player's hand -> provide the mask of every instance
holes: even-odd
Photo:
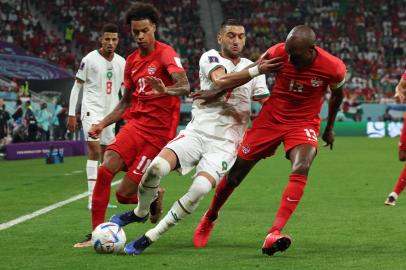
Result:
[[[146,83],[150,85],[153,91],[151,92],[146,93],[147,95],[156,94],[164,94],[167,92],[166,87],[162,80],[158,78],[153,76],[150,76],[145,78]]]
[[[88,130],[88,134],[91,138],[95,139],[98,139],[99,138],[101,133],[103,129],[103,127],[100,123],[98,124],[92,124],[92,125],[89,131]]]
[[[68,118],[67,127],[70,132],[74,132],[76,128],[76,116],[68,116]]]
[[[265,74],[275,72],[282,68],[283,66],[283,62],[281,57],[276,57],[268,59],[266,58],[268,57],[261,57],[258,62],[258,67],[259,71],[261,74]]]
[[[406,98],[404,91],[401,90],[403,89],[398,89],[401,87],[396,87],[396,94],[394,96],[395,100],[400,103],[404,103]]]
[[[202,105],[206,105],[213,102],[218,100],[219,95],[220,91],[218,90],[199,90],[201,91],[196,91],[190,94],[190,97],[194,100],[200,99],[204,101],[200,104]]]
[[[332,128],[326,128],[323,133],[322,138],[322,140],[326,143],[322,146],[326,147],[330,146],[330,150],[334,149],[333,148],[334,138],[335,137],[334,132]]]

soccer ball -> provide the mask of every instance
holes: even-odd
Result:
[[[118,254],[123,252],[126,241],[126,236],[124,231],[121,227],[114,223],[110,222],[106,222],[101,224],[96,227],[92,233],[92,239],[91,237],[92,244],[97,253],[114,253]]]

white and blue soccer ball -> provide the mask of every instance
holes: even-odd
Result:
[[[123,252],[125,246],[126,240],[126,236],[124,230],[119,226],[115,223],[110,222],[106,222],[101,224],[96,227],[92,233],[92,237],[91,239],[93,246],[97,253],[114,253],[118,254]]]

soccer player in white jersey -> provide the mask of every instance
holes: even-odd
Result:
[[[236,150],[243,137],[249,121],[251,112],[251,99],[263,102],[268,98],[269,94],[264,74],[237,88],[231,89],[225,95],[220,97],[216,102],[206,105],[198,100],[194,101],[192,111],[192,120],[182,132],[165,147],[149,166],[141,181],[138,191],[139,202],[136,209],[114,216],[109,220],[123,226],[133,222],[137,222],[149,214],[149,207],[157,191],[161,178],[167,175],[171,171],[176,169],[184,176],[196,166],[196,173],[189,191],[175,203],[167,214],[156,227],[150,230],[140,238],[126,245],[125,250],[126,254],[139,254],[152,243],[158,240],[162,234],[179,221],[194,211],[203,197],[213,188],[232,166],[236,158]],[[221,49],[219,52],[213,49],[203,54],[200,60],[200,83],[201,89],[209,89],[215,84],[222,84],[221,77],[226,74],[236,72],[244,69],[253,62],[240,56],[246,41],[244,25],[235,20],[227,20],[222,25],[217,39]]]
[[[86,165],[86,171],[88,183],[88,191],[89,195],[88,206],[90,210],[93,191],[97,177],[98,161],[102,158],[107,145],[114,139],[115,135],[114,131],[115,125],[113,124],[104,129],[99,139],[94,139],[87,135],[92,124],[96,124],[112,111],[118,103],[119,99],[119,94],[124,78],[124,73],[125,59],[119,55],[114,53],[119,41],[117,26],[109,23],[103,27],[100,39],[101,47],[87,54],[82,60],[78,71],[76,75],[76,79],[71,92],[70,98],[68,124],[68,128],[72,133],[75,129],[76,123],[75,111],[77,104],[79,93],[83,89],[83,95],[81,109],[81,116],[83,129],[88,148],[88,159]],[[111,204],[110,207],[116,207]]]

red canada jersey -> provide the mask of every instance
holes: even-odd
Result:
[[[153,94],[152,88],[145,82],[145,78],[149,76],[153,76],[161,79],[166,86],[172,86],[175,82],[171,79],[171,74],[177,72],[185,72],[181,64],[179,56],[172,47],[163,43],[156,41],[154,50],[149,54],[142,57],[139,48],[127,57],[124,78],[124,85],[127,90],[132,90],[133,92],[131,109],[126,116],[135,122],[135,126],[141,131],[143,135],[153,143],[157,137],[172,139],[176,135],[176,131],[180,115],[180,98],[176,96],[172,96],[164,94]]]
[[[406,80],[406,71],[405,71],[402,76],[402,79],[405,80]]]
[[[299,70],[294,67],[288,60],[288,55],[285,50],[285,43],[280,43],[268,49],[266,57],[282,57],[283,64],[283,68],[276,73],[275,84],[272,90],[270,98],[262,110],[266,109],[263,113],[267,114],[266,118],[278,123],[293,124],[311,123],[320,124],[319,114],[322,106],[322,99],[328,87],[333,90],[343,85],[345,81],[346,69],[345,64],[338,58],[319,47],[316,47],[317,56],[314,62],[309,66]]]

